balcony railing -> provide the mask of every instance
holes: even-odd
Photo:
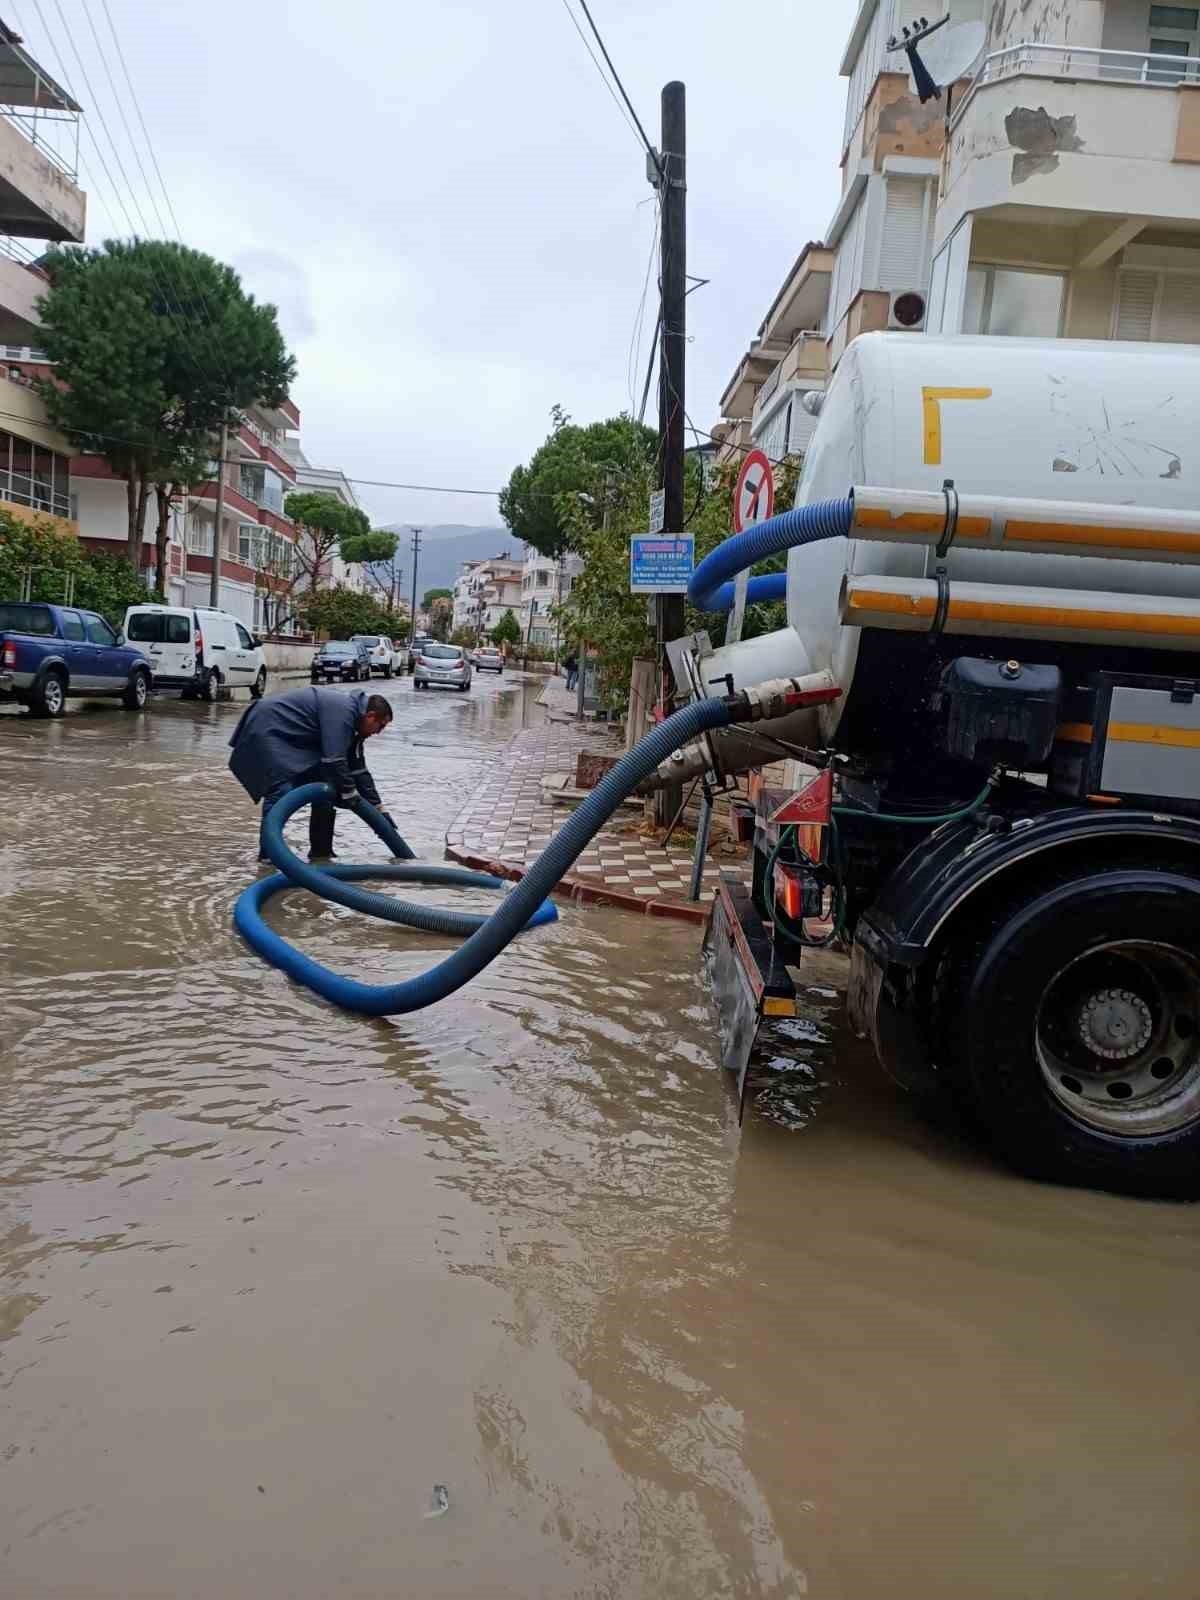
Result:
[[[951,128],[959,124],[977,88],[1018,75],[1030,75],[1062,81],[1108,82],[1157,87],[1174,87],[1184,83],[1200,83],[1200,58],[1195,56],[1107,50],[1064,45],[1021,43],[990,53],[984,59],[953,114]]]
[[[0,117],[12,124],[48,161],[74,182],[78,180],[80,119],[78,112],[64,108],[29,105],[0,104]]]

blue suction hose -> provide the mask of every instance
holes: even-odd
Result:
[[[723,542],[701,562],[694,572],[688,588],[688,599],[699,610],[709,612],[729,611],[733,606],[735,575],[768,557],[793,548],[849,534],[853,521],[853,499],[849,497],[837,500],[818,501],[775,516]],[[786,596],[787,573],[775,573],[749,579],[746,603],[781,600]]]
[[[542,906],[546,897],[622,801],[670,755],[703,732],[729,724],[734,710],[727,701],[712,699],[685,706],[653,730],[608,773],[563,826],[520,881],[486,920],[410,905],[401,918],[392,908],[403,904],[386,895],[355,889],[351,879],[370,877],[504,887],[501,880],[455,868],[410,864],[316,868],[298,859],[283,839],[283,825],[298,808],[333,796],[327,784],[306,785],[282,797],[266,818],[265,839],[268,854],[282,872],[252,885],[239,896],[234,915],[235,926],[251,946],[267,960],[338,1007],[376,1017],[414,1012],[444,999],[474,978],[525,928],[556,916],[553,906]],[[472,924],[466,943],[429,971],[397,983],[373,986],[336,974],[291,946],[263,920],[262,907],[275,893],[300,885],[327,899],[437,932],[462,932]],[[355,810],[373,827],[380,814],[362,802]]]
[[[343,1009],[374,1016],[407,1014],[443,1000],[477,976],[521,931],[556,919],[557,912],[546,898],[622,801],[675,752],[701,734],[751,717],[745,695],[724,699],[708,699],[685,706],[657,726],[615,765],[581,804],[497,909],[488,918],[415,905],[354,885],[366,878],[503,889],[504,880],[463,869],[415,862],[408,846],[377,809],[360,800],[354,808],[400,860],[391,864],[311,866],[296,856],[283,839],[284,824],[302,806],[335,798],[328,784],[308,784],[284,796],[267,815],[264,833],[267,853],[281,872],[248,887],[236,901],[234,925],[255,951],[297,981]],[[263,920],[262,909],[273,896],[291,887],[305,887],[316,895],[375,916],[428,931],[465,935],[465,943],[428,972],[393,984],[368,985],[334,973],[292,947]],[[687,593],[694,606],[706,611],[729,610],[733,600],[733,578],[739,571],[785,549],[848,534],[853,519],[852,499],[814,503],[780,515],[724,542],[697,567]],[[750,580],[748,600],[777,599],[785,593],[785,574]]]

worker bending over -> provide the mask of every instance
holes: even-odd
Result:
[[[326,782],[333,786],[339,803],[349,804],[359,796],[378,808],[383,804],[364,759],[364,741],[384,730],[393,719],[392,707],[383,696],[360,691],[346,695],[332,689],[307,686],[253,702],[240,720],[231,739],[230,770],[254,800],[263,802],[258,860],[267,861],[265,820],[272,807],[285,794],[307,783]],[[334,805],[318,801],[311,806],[309,824],[310,860],[332,858],[335,822]]]

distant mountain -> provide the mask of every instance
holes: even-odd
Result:
[[[522,559],[523,545],[505,527],[474,527],[450,524],[423,526],[417,578],[418,600],[430,588],[451,588],[463,562],[486,559],[508,551],[513,558]],[[386,529],[399,535],[397,558],[403,562],[405,596],[411,592],[412,574],[411,536],[412,525],[392,523]]]

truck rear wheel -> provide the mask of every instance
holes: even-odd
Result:
[[[950,1061],[984,1130],[1008,1160],[1035,1176],[1124,1192],[1184,1198],[1200,1196],[1200,881],[1182,867],[1135,863],[1070,874],[1000,907],[955,967],[961,978],[949,1009]]]
[[[66,691],[66,679],[58,669],[52,669],[45,674],[32,690],[29,703],[32,711],[37,715],[52,718],[59,718],[65,713]]]

